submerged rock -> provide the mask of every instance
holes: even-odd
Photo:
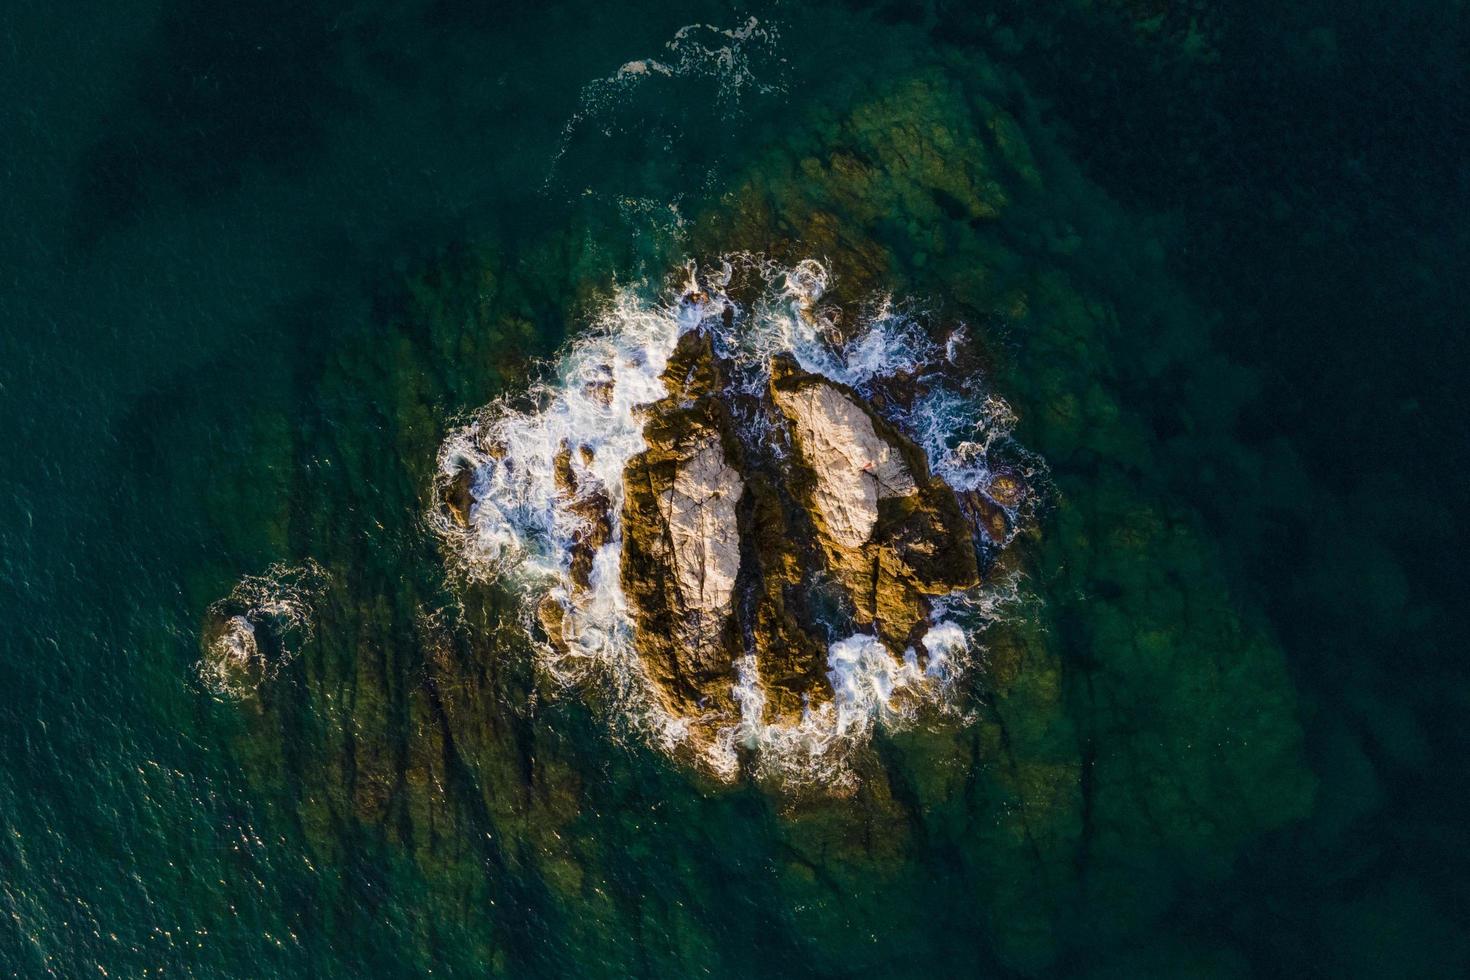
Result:
[[[233,694],[253,689],[265,677],[270,664],[261,649],[254,625],[248,616],[240,614],[231,615],[213,614],[207,619],[203,633],[204,656],[200,664],[200,676],[211,691],[223,694]]]
[[[196,669],[201,682],[216,697],[238,699],[252,694],[294,658],[297,649],[312,635],[312,618],[317,598],[326,581],[326,572],[312,560],[300,566],[271,565],[262,576],[245,576],[226,597],[212,604],[206,611],[201,632],[202,655]]]

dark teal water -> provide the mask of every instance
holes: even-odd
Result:
[[[207,4],[180,0],[1,11],[0,460],[0,968],[15,976],[710,975],[875,976],[1457,976],[1468,968],[1465,709],[1466,329],[1470,20],[1462,3],[1191,3],[573,4],[550,11],[464,2]],[[858,797],[817,801],[707,785],[656,754],[610,743],[595,708],[542,689],[495,593],[455,597],[422,520],[436,445],[455,418],[520,385],[614,283],[654,283],[685,258],[739,248],[825,255],[851,284],[916,296],[972,323],[993,382],[1021,416],[1017,437],[1049,462],[1052,500],[1021,550],[1037,603],[992,640],[966,725],[878,738]],[[195,679],[204,610],[245,575],[312,558],[332,573],[313,640],[258,700],[218,702]],[[615,80],[619,67],[643,58],[671,68]]]

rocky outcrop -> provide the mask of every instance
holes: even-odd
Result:
[[[639,653],[671,712],[693,716],[733,714],[734,657],[740,646],[733,614],[734,594],[742,560],[737,512],[745,484],[733,462],[737,455],[725,407],[719,399],[720,375],[708,337],[686,334],[664,374],[670,396],[648,408],[644,434],[649,447],[629,461],[624,474],[622,585],[633,613]]]
[[[692,646],[708,646],[717,641],[719,625],[730,615],[740,554],[735,508],[744,488],[738,472],[728,465],[718,437],[713,435],[700,442],[676,467],[672,485],[656,498],[662,520],[667,530],[669,558],[674,574],[674,585],[682,605],[689,617],[687,639]]]
[[[594,457],[593,449],[586,446],[579,447],[575,464],[570,446],[564,441],[554,461],[555,475],[558,491],[568,499],[568,511],[579,519],[579,525],[573,533],[570,564],[570,576],[576,589],[583,590],[589,588],[591,570],[597,551],[612,537],[611,502],[607,490],[590,470]]]
[[[908,647],[924,652],[920,638],[929,622],[930,597],[978,585],[979,575],[969,527],[952,490],[930,474],[923,452],[871,409],[857,392],[779,358],[770,365],[764,390],[718,356],[708,335],[694,331],[684,334],[663,377],[669,396],[645,409],[647,449],[630,460],[624,474],[622,583],[635,622],[637,651],[670,710],[689,719],[696,735],[737,721],[740,707],[733,696],[740,659],[753,658],[766,722],[795,724],[807,710],[832,701],[826,650],[835,636],[875,633],[897,662]],[[741,417],[740,439],[731,420]]]
[[[267,673],[268,665],[257,640],[255,626],[247,616],[239,614],[232,615],[212,614],[207,616],[202,636],[204,655],[199,664],[200,677],[210,691],[219,695],[235,695],[253,689]]]
[[[836,546],[856,549],[868,541],[878,520],[879,500],[908,496],[916,492],[915,480],[894,444],[878,436],[869,413],[829,382],[781,385],[772,389],[773,399],[791,422],[803,459],[814,475],[813,498],[824,527]]]
[[[201,631],[202,656],[197,668],[201,682],[216,696],[233,699],[248,696],[294,657],[298,646],[312,634],[315,601],[326,580],[326,572],[312,560],[298,566],[272,565],[260,576],[245,576],[226,597],[211,604],[206,611]]]
[[[474,502],[472,493],[473,471],[470,467],[464,466],[457,470],[452,478],[444,484],[440,493],[441,499],[446,511],[458,527],[465,528],[469,526],[471,511]]]
[[[772,364],[771,398],[789,423],[798,462],[791,486],[808,507],[827,567],[852,598],[856,624],[872,628],[892,651],[915,645],[930,610],[928,598],[979,584],[979,573],[967,523],[951,488],[930,475],[924,452],[875,413],[856,392],[826,378],[802,372],[787,358]]]

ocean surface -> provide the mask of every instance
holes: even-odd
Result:
[[[1470,192],[1470,12],[1463,2],[1133,0],[687,4],[123,0],[0,9],[0,955],[0,973],[20,977],[749,977],[1463,976],[1470,968],[1467,572]],[[608,689],[547,671],[518,595],[493,575],[466,576],[434,526],[443,448],[490,405],[527,414],[544,407],[560,351],[625,310],[664,308],[688,273],[738,256],[790,270],[821,262],[832,302],[853,311],[891,310],[936,335],[960,326],[992,429],[1029,462],[1035,502],[1007,548],[1015,592],[971,639],[953,711],[874,727],[841,786],[698,773],[624,724]],[[242,687],[210,673],[223,621],[245,613],[270,620],[269,669]]]

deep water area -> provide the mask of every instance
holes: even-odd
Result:
[[[1463,2],[1139,0],[537,4],[127,0],[0,10],[0,176],[0,973],[21,977],[1032,977],[1463,976],[1470,968],[1467,566],[1466,286],[1470,273],[1470,16]],[[976,621],[946,710],[883,724],[845,757],[841,786],[772,780],[746,758],[717,780],[624,725],[627,694],[553,669],[522,592],[492,574],[469,574],[445,536],[445,445],[489,416],[545,412],[568,350],[621,310],[661,310],[730,258],[770,270],[823,269],[834,323],[901,319],[974,380],[975,431],[1026,480],[1026,508],[993,513],[1006,547],[977,566],[1006,598]]]

